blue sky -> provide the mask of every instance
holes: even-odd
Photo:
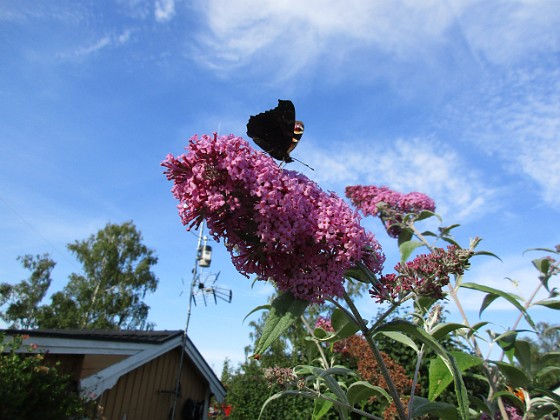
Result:
[[[291,99],[307,130],[293,156],[316,168],[313,172],[295,162],[289,165],[314,179],[324,189],[342,194],[346,185],[366,184],[385,185],[402,192],[419,191],[432,196],[446,224],[461,223],[456,237],[466,246],[470,237],[483,236],[482,248],[495,252],[505,261],[477,258],[465,281],[477,281],[526,296],[536,285],[530,260],[540,254],[521,254],[528,247],[552,247],[560,241],[560,10],[557,0],[509,1],[241,1],[117,0],[108,2],[5,0],[0,1],[0,282],[17,282],[27,276],[16,260],[16,256],[48,252],[56,262],[52,290],[60,289],[80,266],[65,248],[67,243],[88,237],[107,224],[133,220],[160,259],[155,271],[161,282],[156,293],[148,297],[150,317],[158,329],[183,329],[197,236],[182,227],[160,163],[168,153],[180,154],[191,135],[216,132],[244,136],[248,117],[275,106],[278,99]],[[194,308],[188,333],[209,362],[219,371],[224,358],[241,361],[250,329],[241,320],[253,308],[264,303],[272,287],[260,283],[251,289],[251,281],[236,273],[223,246],[215,244],[212,271],[221,271],[219,284],[233,289],[233,303]],[[364,219],[365,226],[374,231],[388,256],[388,269],[396,262],[395,243],[385,235],[376,219]],[[507,305],[496,303],[493,319],[512,320]],[[482,298],[479,294],[464,294],[466,307],[476,311]],[[377,313],[374,302],[361,302],[367,315]],[[504,277],[520,280],[517,288]]]

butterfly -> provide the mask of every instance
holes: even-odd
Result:
[[[247,126],[247,135],[252,138],[257,145],[272,157],[285,163],[293,162],[295,160],[290,157],[291,151],[296,147],[303,134],[304,128],[303,122],[295,120],[295,108],[292,102],[288,100],[278,100],[278,107],[250,117]]]

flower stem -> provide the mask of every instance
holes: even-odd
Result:
[[[343,296],[353,315],[355,321],[362,332],[376,360],[387,385],[389,392],[392,397],[400,419],[404,420],[407,419],[407,415],[399,394],[393,382],[383,358],[371,335],[368,334],[369,330],[354,303],[347,293],[345,291]]]

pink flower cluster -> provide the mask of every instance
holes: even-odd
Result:
[[[370,290],[370,294],[380,302],[397,299],[413,291],[418,295],[433,297],[439,299],[443,298],[442,288],[448,284],[451,274],[462,275],[469,264],[469,258],[473,255],[473,251],[461,249],[453,245],[448,247],[447,251],[441,248],[437,248],[430,254],[424,254],[417,256],[412,262],[398,263],[394,268],[397,274],[388,274],[380,277],[378,288]]]
[[[297,298],[321,303],[326,297],[339,296],[343,293],[343,273],[360,260],[375,273],[380,273],[384,259],[377,241],[359,225],[360,216],[334,193],[325,193],[313,182],[301,174],[280,168],[268,155],[255,151],[243,138],[232,136],[204,136],[190,138],[187,154],[176,157],[169,154],[163,164],[168,179],[174,181],[172,192],[179,201],[178,209],[183,223],[190,229],[206,219],[210,232],[216,240],[224,239],[235,266],[243,275],[256,274],[259,279],[273,280],[281,291],[289,291]]]
[[[435,204],[433,200],[424,194],[417,192],[412,192],[407,194],[403,194],[392,190],[386,187],[366,186],[350,186],[346,188],[346,195],[357,208],[366,216],[379,216],[384,224],[389,235],[397,238],[402,230],[401,223],[405,214],[414,213],[419,213],[424,210],[435,211]]]
[[[334,329],[332,325],[331,320],[321,316],[319,316],[315,324],[315,328],[319,328],[324,330],[325,331],[330,332],[334,332]]]

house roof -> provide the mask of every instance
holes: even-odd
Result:
[[[225,389],[215,374],[190,339],[184,336],[183,331],[179,330],[150,331],[102,330],[80,330],[66,329],[64,330],[2,330],[8,335],[29,335],[30,338],[23,342],[27,344],[36,344],[40,351],[48,351],[52,354],[114,354],[130,356],[80,381],[80,388],[83,393],[91,396],[98,395],[115,385],[119,378],[138,367],[175,348],[183,346],[185,355],[193,362],[197,369],[209,384],[210,391],[219,402],[225,398]]]
[[[181,336],[184,331],[178,330],[166,330],[150,331],[128,330],[117,330],[61,329],[42,329],[40,330],[5,330],[8,332],[14,332],[17,334],[27,334],[36,337],[56,337],[61,338],[84,339],[131,342],[146,343],[162,343],[171,339],[177,336]]]

